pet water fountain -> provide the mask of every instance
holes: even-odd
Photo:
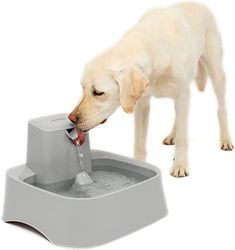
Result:
[[[111,153],[95,150],[90,150],[89,137],[87,133],[84,143],[80,147],[84,164],[83,169],[77,152],[77,148],[68,136],[68,131],[73,130],[73,125],[69,121],[66,113],[30,120],[28,126],[28,136],[27,159],[26,164],[9,169],[6,176],[6,191],[3,218],[4,222],[19,222],[24,223],[34,228],[44,235],[51,242],[58,245],[73,247],[87,247],[96,246],[118,238],[139,229],[164,217],[167,213],[166,205],[162,188],[160,172],[157,168],[146,163]],[[90,182],[79,185],[78,176],[81,172],[87,174]]]

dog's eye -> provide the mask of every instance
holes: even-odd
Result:
[[[94,88],[92,94],[95,96],[100,96],[104,94],[104,92],[100,92],[95,89]]]

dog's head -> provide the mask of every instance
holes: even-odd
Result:
[[[107,69],[86,67],[81,82],[83,89],[83,95],[81,101],[69,116],[70,120],[72,120],[81,131],[86,131],[106,121],[113,112],[121,105],[124,111],[128,113],[132,113],[136,103],[145,92],[149,86],[149,82],[142,69],[136,66],[116,71]]]

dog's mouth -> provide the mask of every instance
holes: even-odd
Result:
[[[107,120],[108,119],[104,119],[100,124],[104,124]]]
[[[94,128],[99,125],[102,124],[104,124],[107,120],[108,119],[104,119],[103,121],[92,127],[88,129],[83,129],[79,128],[80,131],[84,133],[86,133],[93,128]]]

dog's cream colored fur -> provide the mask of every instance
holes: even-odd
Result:
[[[176,118],[172,131],[164,141],[165,144],[175,144],[175,155],[171,174],[176,177],[183,177],[188,175],[187,144],[187,128],[189,95],[189,84],[195,79],[200,92],[204,90],[206,79],[208,73],[212,81],[218,102],[218,115],[220,130],[221,148],[225,150],[232,150],[233,146],[230,139],[227,123],[224,93],[225,95],[225,77],[222,65],[222,49],[220,35],[213,15],[205,6],[194,3],[181,3],[168,8],[154,9],[146,13],[133,28],[128,31],[114,46],[99,55],[87,64],[81,81],[84,89],[83,97],[79,105],[74,109],[73,113],[78,115],[79,119],[77,126],[84,131],[93,128],[111,115],[120,104],[126,112],[135,113],[135,157],[144,161],[146,154],[146,139],[149,111],[149,100],[151,96],[173,98],[175,102]]]

